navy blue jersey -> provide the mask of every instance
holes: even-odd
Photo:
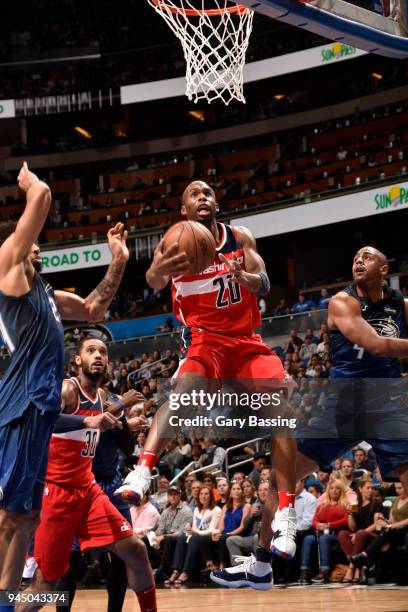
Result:
[[[44,281],[40,275],[36,273],[31,291],[20,297],[7,296],[0,291],[0,332],[11,354],[11,361],[0,384],[0,427],[21,416],[31,402],[41,411],[59,411],[61,404],[61,388],[64,371],[64,334],[60,316],[53,290],[49,284]]]
[[[396,378],[401,377],[401,366],[398,358],[375,357],[371,355],[361,347],[351,342],[339,330],[330,330],[330,357],[333,363],[331,371],[331,377],[381,378]],[[407,337],[407,327],[403,295],[399,291],[387,288],[385,297],[374,303],[367,298],[358,296],[355,284],[351,284],[343,290],[359,302],[361,307],[361,315],[377,332],[381,336],[400,338]]]

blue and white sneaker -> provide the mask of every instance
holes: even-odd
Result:
[[[235,566],[221,570],[213,571],[210,575],[211,580],[218,584],[229,588],[250,587],[259,590],[269,590],[273,588],[273,576],[272,569],[270,564],[257,561],[252,553],[250,557],[240,556],[236,556],[235,559],[240,564]]]

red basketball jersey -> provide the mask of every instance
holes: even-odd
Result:
[[[92,462],[99,439],[100,432],[95,429],[83,429],[65,433],[52,435],[49,450],[49,457],[46,481],[77,487],[84,487],[95,481],[92,471]],[[70,379],[78,387],[78,401],[76,410],[73,414],[84,416],[94,416],[100,414],[103,410],[103,402],[99,391],[95,398],[90,397],[81,386],[79,380],[74,377]]]
[[[227,270],[226,266],[219,258],[218,253],[222,253],[227,258],[231,260],[234,254],[242,267],[245,270],[244,251],[237,239],[235,231],[231,226],[221,223],[217,223],[221,238],[217,253],[213,264],[199,274],[193,275],[173,277],[172,284],[173,310],[178,319],[188,327],[201,329],[230,336],[251,336],[254,328],[260,325],[260,315],[256,296],[237,283],[231,280],[232,276]]]

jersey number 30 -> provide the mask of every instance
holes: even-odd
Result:
[[[86,446],[81,452],[81,456],[86,457],[94,457],[95,455],[98,439],[98,431],[87,430],[85,433],[85,440]]]
[[[223,277],[219,276],[213,280],[213,284],[215,287],[218,283],[219,286],[216,303],[217,308],[226,308],[231,304],[235,304],[241,302],[241,294],[240,285],[230,280],[225,281]]]

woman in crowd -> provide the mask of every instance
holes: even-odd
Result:
[[[312,553],[316,543],[318,544],[319,562],[319,572],[312,580],[312,582],[321,583],[329,581],[330,569],[330,556],[332,546],[338,542],[337,534],[341,529],[346,527],[348,523],[348,506],[344,484],[341,480],[334,480],[329,483],[325,501],[316,508],[315,514],[313,520],[313,527],[316,531],[316,535],[306,535],[302,542],[301,555],[301,572],[299,582],[304,584],[309,581],[309,576],[311,567]]]
[[[203,485],[200,489],[197,501],[197,507],[194,509],[192,526],[186,526],[185,533],[178,536],[177,543],[173,559],[173,572],[169,580],[165,581],[165,586],[180,586],[188,581],[199,558],[201,556],[207,567],[213,568],[214,564],[212,559],[213,555],[213,549],[209,540],[205,542],[205,536],[210,536],[217,529],[222,513],[221,508],[215,505],[213,491],[207,486]]]
[[[408,532],[408,493],[401,483],[395,483],[395,488],[397,496],[392,505],[389,520],[382,518],[377,519],[376,525],[382,530],[377,537],[369,543],[363,552],[351,557],[352,563],[357,567],[370,566],[375,562],[381,551],[387,550],[391,547],[395,547],[402,546],[405,542]]]
[[[256,488],[253,482],[248,478],[247,478],[243,481],[242,486],[245,502],[251,505],[257,501],[256,490]]]
[[[230,565],[231,563],[228,550],[226,545],[226,541],[229,536],[238,535],[246,536],[246,522],[247,516],[250,510],[250,505],[245,502],[243,489],[241,484],[236,482],[231,484],[229,498],[222,511],[219,527],[217,531],[212,533],[212,541],[218,543],[218,547],[220,566],[222,568]]]
[[[329,484],[337,479],[341,481],[345,489],[347,501],[351,506],[357,503],[357,493],[349,486],[349,481],[341,470],[337,470],[330,473],[329,479]],[[320,496],[318,501],[318,505],[325,503],[327,500],[327,491]]]
[[[357,504],[351,504],[348,516],[348,529],[341,530],[338,537],[341,548],[349,560],[351,556],[358,554],[363,551],[367,544],[377,535],[376,528],[376,521],[379,517],[383,517],[382,512],[382,504],[374,498],[374,491],[372,482],[370,478],[360,480],[357,495]],[[360,569],[355,567],[351,561],[349,567],[342,582],[349,583],[358,583],[362,581]]]

